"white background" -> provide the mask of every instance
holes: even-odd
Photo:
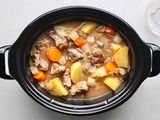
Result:
[[[0,79],[0,120],[57,120],[55,119],[62,120],[69,120],[73,119],[82,120],[91,120],[89,119],[96,120],[159,120],[160,118],[160,75],[155,77],[146,79],[135,94],[126,103],[115,109],[111,111],[96,115],[94,115],[79,117],[67,115],[62,114],[51,111],[41,106],[30,98],[21,88],[15,80],[11,81]],[[160,38],[156,37],[146,28],[145,19],[145,9],[147,4],[149,0],[132,0],[134,1],[128,0],[25,0],[0,0],[0,46],[13,44],[21,33],[24,28],[34,19],[40,15],[50,10],[64,6],[79,5],[84,5],[97,7],[103,9],[110,11],[119,16],[129,23],[137,32],[140,36],[145,42],[153,42],[160,45]]]

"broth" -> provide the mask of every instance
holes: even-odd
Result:
[[[84,99],[91,98],[99,96],[108,92],[113,92],[117,90],[121,85],[124,79],[124,75],[128,74],[130,61],[129,54],[127,45],[121,36],[112,27],[108,25],[104,25],[90,21],[67,21],[62,23],[55,25],[50,29],[41,34],[37,39],[36,43],[32,47],[30,59],[29,63],[30,65],[30,70],[34,79],[36,79],[40,86],[57,96],[62,97],[60,96],[71,98],[79,98]]]

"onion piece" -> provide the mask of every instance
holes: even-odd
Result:
[[[71,38],[74,42],[78,37],[79,39],[79,37],[78,33],[74,30],[69,33],[69,38]]]
[[[72,28],[68,28],[60,26],[55,26],[54,29],[57,34],[62,37],[68,37],[69,33],[74,29]]]
[[[92,43],[90,44],[94,43],[95,39],[94,40],[94,36],[90,35],[88,35],[86,39],[88,43]]]
[[[114,36],[113,41],[118,44],[122,41],[122,39],[119,34],[118,34]]]

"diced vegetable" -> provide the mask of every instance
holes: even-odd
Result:
[[[55,62],[59,61],[62,55],[60,50],[56,48],[52,47],[48,49],[46,54],[48,59],[53,62]]]
[[[118,44],[122,41],[122,37],[121,39],[120,34],[119,36],[118,34],[114,36],[113,41]]]
[[[104,83],[108,86],[114,91],[116,91],[118,87],[119,87],[121,83],[119,79],[116,77],[106,77],[104,81]]]
[[[84,76],[82,68],[82,64],[80,62],[76,62],[72,64],[71,68],[71,72],[70,75],[71,73],[71,78],[73,83],[76,83],[80,81],[84,80]]]
[[[91,74],[91,77],[103,77],[107,75],[106,71],[104,67],[99,67],[101,68],[97,68],[95,72]]]
[[[117,67],[115,63],[116,62],[107,62],[109,63],[105,64],[105,69],[107,73],[111,72],[112,73],[116,73]]]
[[[92,43],[90,44],[94,43],[95,39],[94,40],[94,36],[88,35],[86,39],[88,43]]]
[[[114,55],[114,60],[118,67],[128,68],[129,62],[129,58],[128,54],[129,48],[125,46],[123,47],[121,47]]]
[[[96,81],[95,78],[88,77],[87,83],[89,87],[90,85],[92,87],[96,85]]]
[[[62,37],[68,37],[69,33],[74,29],[72,28],[66,28],[62,26],[55,26],[54,29],[57,34]]]
[[[81,46],[85,44],[86,42],[86,41],[80,38],[79,38],[75,40],[74,43],[76,45],[80,47]]]
[[[96,29],[97,25],[96,23],[92,22],[88,22],[84,24],[81,28],[81,30],[85,33],[90,34],[91,33]]]
[[[115,53],[119,48],[123,47],[121,45],[113,43],[111,43],[111,47],[114,51]]]
[[[91,45],[90,47],[89,43],[84,44],[81,48],[82,49],[84,53],[88,53],[91,52]]]
[[[40,81],[41,81],[45,80],[46,76],[46,74],[44,72],[40,71],[38,73],[34,75],[34,78]]]
[[[74,30],[70,33],[69,32],[69,36],[74,42],[78,37],[79,39],[79,37],[78,33]]]
[[[112,27],[108,26],[107,25],[105,29],[105,33],[106,33],[112,36],[116,35],[116,33]]]
[[[63,85],[60,79],[61,78],[56,77],[58,78],[53,78],[55,79],[50,80],[49,84],[51,84],[53,86],[51,90],[51,92],[52,90],[54,94],[58,96],[65,96],[69,93],[68,92],[64,86]]]

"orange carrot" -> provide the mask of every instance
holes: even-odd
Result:
[[[48,59],[53,62],[55,62],[59,61],[60,57],[61,59],[62,54],[60,50],[56,48],[52,47],[48,49],[46,54]]]
[[[44,72],[40,71],[38,73],[34,75],[34,78],[40,81],[41,81],[45,80],[46,76],[46,74]]]
[[[107,73],[112,72],[112,73],[116,73],[117,67],[115,63],[116,62],[107,62],[109,63],[105,64],[105,66],[104,66]]]
[[[106,26],[105,31],[104,32],[108,34],[113,36],[117,34],[116,33],[113,28],[109,27],[111,26]]]
[[[80,38],[77,38],[74,42],[74,44],[80,47],[81,46],[85,44],[86,42],[86,41]]]

